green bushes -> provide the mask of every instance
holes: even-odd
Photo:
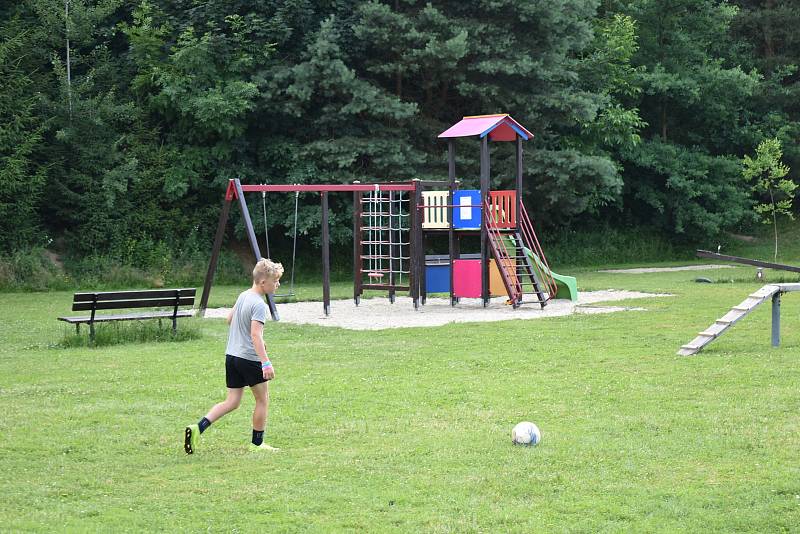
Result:
[[[551,266],[558,271],[558,265],[579,266],[601,266],[619,264],[633,264],[647,262],[693,259],[695,248],[689,244],[683,245],[668,240],[665,236],[650,229],[604,226],[596,229],[583,231],[567,230],[543,236],[543,248]]]
[[[48,255],[45,249],[38,247],[0,256],[0,290],[28,290],[67,289],[74,286],[74,280],[60,268]]]
[[[93,289],[169,287],[202,285],[208,266],[211,251],[173,249],[162,242],[131,242],[124,243],[124,249],[113,253],[92,255],[80,258],[66,256],[62,264],[55,254],[42,248],[35,248],[6,255],[0,255],[0,291],[28,291]],[[233,253],[223,250],[217,267],[215,283],[240,283],[249,277],[248,270]]]

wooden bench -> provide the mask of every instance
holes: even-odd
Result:
[[[94,324],[99,322],[154,319],[171,319],[173,331],[177,330],[177,318],[193,316],[193,310],[178,310],[183,306],[194,306],[196,288],[183,288],[181,289],[171,289],[74,293],[72,311],[91,311],[89,316],[58,317],[58,320],[76,325],[76,333],[80,334],[80,324],[85,323],[89,324],[90,332],[90,338],[94,339],[95,332]],[[97,310],[120,310],[135,308],[172,308],[168,310],[109,315],[96,315]]]

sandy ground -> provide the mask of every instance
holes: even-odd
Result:
[[[643,310],[643,308],[614,306],[593,306],[598,303],[634,299],[672,296],[668,294],[658,294],[609,289],[604,291],[580,292],[578,304],[567,300],[555,300],[548,303],[543,310],[537,303],[525,303],[516,310],[505,304],[505,298],[494,298],[488,308],[483,308],[480,299],[461,299],[457,306],[451,307],[447,298],[428,298],[426,305],[415,311],[410,297],[398,297],[393,305],[384,297],[361,300],[360,306],[355,306],[353,299],[332,301],[330,315],[325,317],[322,302],[304,302],[281,304],[277,306],[281,321],[298,324],[312,324],[356,330],[379,330],[393,328],[441,326],[448,323],[465,322],[487,322],[520,319],[524,320],[575,314],[609,313],[634,310]],[[206,309],[205,318],[225,318],[229,308]]]
[[[597,272],[608,273],[636,274],[647,273],[667,272],[678,271],[691,271],[717,269],[734,268],[736,266],[720,264],[712,264],[708,265],[695,265],[679,267],[663,268],[637,268],[627,269],[601,270]]]

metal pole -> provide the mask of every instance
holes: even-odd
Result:
[[[772,347],[778,347],[780,343],[780,312],[781,292],[779,291],[772,296]]]
[[[248,237],[256,262],[260,261],[261,257],[260,249],[258,245],[249,211],[243,193],[241,184],[239,179],[234,179],[234,186],[239,203]],[[267,304],[271,314],[272,320],[279,321],[279,315],[275,304],[273,294],[267,294],[266,297]]]

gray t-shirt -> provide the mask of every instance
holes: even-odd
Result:
[[[255,320],[265,324],[266,317],[266,305],[264,297],[248,289],[240,294],[235,304],[227,342],[226,354],[249,360],[259,361],[251,339],[251,321]]]

